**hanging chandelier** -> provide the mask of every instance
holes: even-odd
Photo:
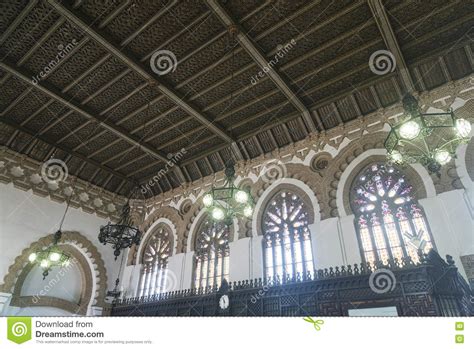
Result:
[[[225,181],[223,187],[212,187],[210,191],[203,196],[203,203],[211,217],[215,221],[223,222],[228,226],[232,225],[234,217],[238,217],[239,216],[248,218],[252,216],[253,210],[253,200],[249,192],[243,189],[236,187],[234,183],[235,177],[235,171],[233,163],[227,163],[225,170]]]
[[[67,202],[66,208],[59,224],[59,228],[56,232],[53,237],[53,244],[45,249],[38,250],[33,252],[29,255],[28,259],[31,264],[35,264],[40,267],[43,271],[43,280],[48,276],[50,271],[55,267],[68,267],[70,263],[71,257],[65,253],[59,248],[58,244],[61,239],[62,235],[62,227],[68,211],[72,197],[72,194]]]
[[[227,226],[232,225],[234,218],[239,216],[247,218],[251,217],[253,212],[253,200],[249,192],[243,189],[240,189],[234,185],[235,177],[234,163],[230,160],[226,163],[225,172],[225,181],[223,187],[216,187],[212,186],[211,190],[203,196],[203,203],[213,221],[222,222]],[[237,26],[230,26],[228,29],[230,39],[228,44],[232,51],[232,69],[231,82],[233,83],[234,79],[235,57],[235,48],[237,44],[235,37],[237,30]],[[234,101],[233,90],[230,97],[230,106]]]
[[[61,251],[61,250],[58,246],[58,242],[60,241],[62,234],[61,230],[59,230],[54,234],[53,241],[53,245],[43,250],[39,250],[34,252],[29,255],[28,259],[30,263],[38,265],[43,271],[43,280],[47,277],[52,268],[57,267],[67,267],[70,262],[70,256]]]
[[[109,244],[113,246],[115,259],[120,255],[122,249],[130,248],[134,244],[138,245],[140,242],[142,234],[138,228],[133,225],[130,215],[130,207],[129,203],[130,197],[123,207],[120,219],[118,223],[114,224],[110,222],[105,226],[101,226],[98,238],[100,243],[104,245]]]
[[[456,118],[452,110],[445,113],[422,113],[415,97],[408,93],[403,99],[403,105],[405,112],[405,116],[404,120],[392,127],[388,136],[384,143],[389,161],[399,164],[420,163],[427,168],[430,173],[439,173],[442,166],[450,162],[455,155],[457,147],[461,144],[467,143],[470,137],[471,125],[469,121],[461,118]]]

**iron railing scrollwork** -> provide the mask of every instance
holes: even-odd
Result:
[[[229,299],[229,308],[224,313],[219,307],[219,299],[223,292],[215,287],[183,290],[153,295],[146,297],[137,297],[119,300],[111,309],[111,316],[221,316],[347,316],[350,309],[389,306],[394,306],[400,316],[473,316],[473,294],[467,283],[458,272],[450,255],[445,262],[433,249],[428,254],[420,254],[420,262],[414,263],[409,256],[401,260],[391,259],[386,265],[379,262],[373,265],[364,263],[317,270],[282,279],[278,277],[265,279],[263,278],[227,283],[225,292]],[[384,292],[375,292],[370,284],[370,276],[378,271],[387,271],[394,276],[393,285]]]

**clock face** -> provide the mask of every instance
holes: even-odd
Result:
[[[227,309],[229,305],[229,299],[227,295],[223,295],[223,297],[222,295],[219,301],[219,305],[221,309]]]

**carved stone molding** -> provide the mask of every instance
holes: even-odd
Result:
[[[100,217],[112,220],[117,220],[120,213],[120,209],[125,201],[125,198],[109,192],[92,184],[72,176],[68,176],[63,180],[54,182],[50,181],[46,182],[41,173],[43,164],[24,155],[15,152],[1,145],[0,150],[0,181],[6,184],[13,183],[14,187],[26,191],[31,190],[35,194],[42,197],[48,197],[52,200],[59,202],[66,202],[72,194],[71,206],[75,208],[81,208],[85,213],[95,214]]]
[[[29,295],[23,296],[21,293],[25,279],[33,268],[33,264],[27,264],[22,270],[16,281],[12,297],[11,305],[19,307],[44,306],[56,307],[70,312],[76,314],[86,315],[88,306],[92,298],[92,291],[93,279],[91,271],[87,261],[82,253],[74,247],[70,245],[60,244],[63,251],[71,256],[73,263],[78,264],[81,277],[81,290],[78,302],[76,303],[59,298],[45,295]],[[46,291],[46,286],[49,286],[50,279],[45,279],[44,282],[45,285],[43,290]],[[67,272],[66,267],[62,271]],[[55,283],[54,284],[49,287],[54,287]]]
[[[173,246],[177,243],[177,252],[181,251],[181,246],[183,238],[184,226],[184,221],[182,217],[179,212],[175,209],[169,206],[163,207],[154,211],[149,215],[146,218],[139,227],[141,232],[145,234],[156,221],[161,218],[165,218],[171,221],[176,229],[177,235],[177,241],[173,241]],[[127,261],[127,265],[134,265],[135,263],[138,250],[139,246],[133,245],[130,249]],[[142,238],[141,244],[146,243]],[[171,250],[174,251],[174,246]]]
[[[474,142],[471,141],[468,145],[466,150],[465,165],[470,179],[474,182]]]
[[[64,232],[60,244],[64,246],[73,256],[77,260],[79,268],[83,274],[85,283],[83,283],[83,294],[88,295],[80,305],[88,306],[90,298],[94,299],[92,305],[103,307],[107,285],[107,275],[104,262],[95,245],[89,240],[78,232],[71,231]],[[31,265],[28,260],[28,256],[33,252],[39,249],[43,249],[51,245],[53,240],[53,234],[41,238],[22,251],[20,255],[15,258],[14,262],[9,268],[7,273],[4,278],[4,282],[0,286],[0,291],[10,293],[19,297],[25,277],[31,268]],[[92,294],[93,286],[91,282],[95,278],[95,294]],[[91,271],[89,261],[94,266]],[[90,260],[87,261],[84,255]]]

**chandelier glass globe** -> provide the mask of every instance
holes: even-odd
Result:
[[[32,264],[36,264],[43,269],[43,278],[44,280],[51,270],[56,267],[63,267],[69,265],[70,256],[63,252],[60,248],[58,244],[61,238],[62,234],[61,230],[58,230],[53,237],[53,244],[47,248],[41,249],[31,253],[28,257],[28,261]]]
[[[435,153],[435,159],[440,165],[444,165],[450,162],[452,157],[451,156],[449,152],[445,150],[437,150]]]
[[[215,187],[213,186],[211,190],[203,196],[202,201],[211,218],[215,221],[222,221],[225,225],[229,226],[233,224],[234,218],[238,216],[248,218],[252,216],[253,208],[253,201],[251,195],[247,190],[238,187],[234,185],[235,175],[235,170],[233,164],[229,162],[225,169],[225,180],[223,186],[219,187]]]
[[[213,203],[213,198],[211,194],[207,194],[205,195],[204,195],[203,199],[203,203],[205,207],[210,207]]]
[[[388,154],[389,160],[393,161],[395,163],[401,163],[403,160],[402,154],[398,151],[394,150],[392,152]]]
[[[462,119],[457,119],[455,125],[457,132],[458,136],[461,137],[468,137],[471,131],[471,126],[470,122],[466,120],[461,118]]]
[[[223,210],[221,208],[217,207],[215,207],[212,211],[212,218],[217,221],[219,221],[223,220],[225,215]]]
[[[441,112],[423,113],[419,107],[418,102],[414,96],[408,94],[403,99],[403,105],[405,112],[400,122],[392,126],[384,144],[387,151],[388,160],[401,165],[412,163],[419,163],[426,167],[430,173],[435,173],[440,176],[441,167],[447,164],[456,156],[456,152],[459,145],[467,143],[470,139],[471,127],[470,121],[456,117],[451,109],[446,112]]]
[[[420,133],[421,128],[419,124],[415,121],[409,121],[405,123],[400,127],[399,132],[401,137],[408,140],[412,140],[417,137]]]
[[[49,257],[50,261],[55,262],[59,261],[61,257],[60,253],[54,252],[49,255]]]
[[[238,203],[243,204],[247,202],[249,197],[248,193],[242,190],[240,190],[235,193],[235,201]]]
[[[244,216],[247,217],[251,217],[253,213],[253,208],[250,206],[246,206],[243,211]]]

